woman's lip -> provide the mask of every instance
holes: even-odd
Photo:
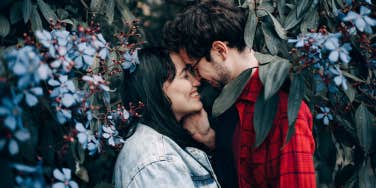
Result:
[[[196,91],[198,90],[191,92],[190,95],[192,97],[196,97],[194,98],[198,97],[199,99],[200,96],[198,92]]]

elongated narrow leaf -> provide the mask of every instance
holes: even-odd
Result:
[[[24,0],[23,3],[22,9],[22,13],[24,21],[24,23],[27,23],[30,17],[32,9],[32,5],[31,0]]]
[[[275,58],[273,55],[260,53],[261,52],[255,52],[255,56],[259,63],[261,64],[265,64],[270,62],[274,60],[273,59]]]
[[[6,17],[5,17],[1,15],[0,16],[0,36],[3,37],[7,36],[9,34],[10,30],[10,26],[9,22]]]
[[[260,4],[257,8],[257,9],[256,13],[258,17],[262,17],[268,15],[267,12],[274,12],[275,8],[272,1],[268,0],[263,0],[265,1],[260,2]]]
[[[276,32],[280,38],[285,40],[287,39],[286,32],[286,31],[280,23],[270,12],[266,11],[272,20],[273,22],[274,28]]]
[[[277,56],[274,56],[273,60],[268,64],[263,66],[260,66],[259,71],[260,78],[265,88],[265,100],[269,99],[272,96],[279,90],[286,78],[289,73],[289,71],[291,67],[291,65],[288,60],[282,58]]]
[[[263,23],[262,24],[262,29],[266,45],[269,51],[272,55],[277,55],[280,47],[279,38],[276,38],[278,37],[273,35],[276,35],[267,24]]]
[[[289,13],[285,20],[284,21],[284,28],[287,30],[289,30],[295,27],[303,18],[304,17],[296,17],[297,11],[294,7]]]
[[[90,5],[90,10],[96,12],[100,11],[101,7],[102,3],[103,5],[103,0],[91,0]]]
[[[286,136],[285,143],[286,144],[289,142],[295,131],[295,123],[301,104],[303,100],[305,88],[304,90],[304,80],[301,74],[296,74],[298,75],[295,75],[292,81],[290,88],[288,100],[288,118],[289,128]]]
[[[23,6],[22,2],[18,1],[14,3],[10,9],[10,13],[9,18],[10,24],[14,24],[21,20],[22,18],[22,6]]]
[[[316,30],[319,24],[319,14],[315,6],[313,7],[311,7],[307,13],[307,14],[304,15],[304,18],[300,26],[300,31],[303,33],[307,33],[312,29]]]
[[[115,0],[108,0],[107,4],[106,5],[106,11],[105,15],[106,14],[107,21],[109,24],[113,24],[112,23],[114,19],[115,4]]]
[[[243,72],[236,78],[227,84],[225,86],[222,90],[220,94],[216,99],[213,104],[212,111],[212,115],[213,117],[217,117],[220,115],[232,106],[236,101],[239,96],[240,95],[251,76],[252,70],[253,69],[248,69]]]
[[[57,15],[60,20],[67,19],[69,15],[69,12],[64,9],[59,8],[59,9],[56,10]]]
[[[356,94],[356,90],[350,85],[349,84],[347,90],[344,90],[344,91],[346,95],[349,99],[350,102],[353,102],[355,98]]]
[[[285,14],[286,0],[281,0],[277,1],[277,6],[280,18],[281,22],[282,20],[282,23],[285,18]]]
[[[116,7],[119,11],[121,13],[122,17],[125,21],[130,22],[134,20],[135,18],[135,17],[128,8],[125,3],[121,0],[116,0],[116,5],[117,5]]]
[[[305,89],[304,80],[301,74],[295,74],[293,78],[291,83],[288,100],[288,118],[289,126],[293,125],[294,124],[303,99],[304,97],[304,91]]]
[[[37,7],[38,6],[34,5],[32,10],[31,19],[30,18],[31,22],[31,27],[33,31],[42,30],[43,28],[42,21],[40,17],[38,10],[37,12]]]
[[[257,147],[261,145],[264,141],[268,135],[273,125],[273,122],[278,109],[279,95],[277,94],[272,96],[270,99],[266,100],[265,101],[264,92],[263,90],[259,95],[255,104],[254,116],[253,120],[256,137],[254,146]]]
[[[46,20],[47,20],[49,23],[51,19],[54,22],[52,23],[56,23],[57,19],[58,19],[55,13],[48,4],[47,4],[42,0],[37,0],[37,3],[41,12]]]
[[[357,133],[360,144],[366,152],[369,152],[372,147],[374,140],[375,130],[376,127],[373,125],[374,117],[368,110],[364,104],[361,104],[358,108],[355,113],[355,120],[357,128]]]
[[[244,38],[246,45],[250,48],[254,47],[253,46],[254,39],[257,25],[257,19],[256,14],[254,10],[255,9],[250,9],[249,12],[247,20],[245,27]]]
[[[297,4],[296,8],[297,10],[296,14],[297,12],[296,16],[297,18],[302,17],[302,16],[306,11],[311,4],[312,3],[311,0],[299,0],[298,2],[297,0]]]
[[[364,160],[361,168],[359,169],[358,174],[359,179],[359,183],[358,187],[363,188],[372,188],[376,187],[376,181],[375,176],[372,169],[372,165],[370,160]]]

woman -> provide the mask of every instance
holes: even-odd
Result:
[[[131,136],[127,138],[116,162],[114,175],[115,187],[138,187],[142,188],[155,187],[167,188],[204,187],[220,187],[205,152],[191,146],[197,146],[197,142],[193,140],[191,134],[181,125],[181,121],[187,116],[193,113],[198,112],[204,113],[197,89],[199,82],[191,76],[187,70],[183,61],[177,54],[173,53],[169,54],[166,50],[159,48],[148,48],[139,51],[138,56],[140,61],[134,73],[125,72],[123,82],[122,97],[124,104],[135,103],[142,101],[145,105],[141,117],[137,123],[133,123],[134,129],[130,129]],[[210,145],[205,142],[209,139],[198,140],[205,144]]]

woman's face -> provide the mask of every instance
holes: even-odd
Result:
[[[183,117],[187,115],[201,110],[203,106],[200,100],[200,96],[196,88],[201,84],[198,80],[192,76],[186,68],[185,64],[181,58],[177,53],[170,53],[170,56],[175,66],[176,72],[175,78],[171,81],[166,81],[163,85],[163,90],[170,100],[172,104],[172,109],[175,116],[178,121]]]

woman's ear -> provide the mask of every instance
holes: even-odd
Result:
[[[220,56],[220,57],[223,61],[227,58],[228,54],[228,50],[229,50],[226,43],[221,41],[215,41],[212,43],[212,47],[211,50],[213,55],[216,56]]]

